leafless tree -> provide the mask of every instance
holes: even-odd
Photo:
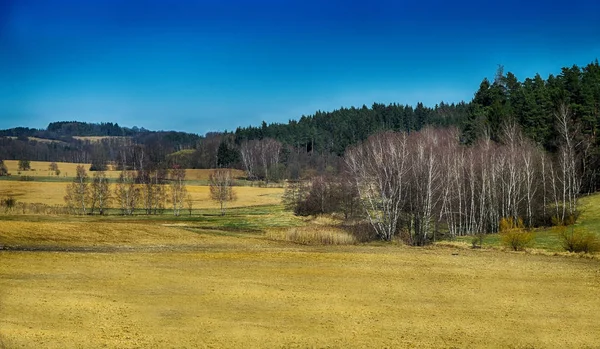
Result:
[[[242,143],[240,147],[242,162],[249,178],[251,179],[262,178],[266,181],[271,180],[273,176],[269,173],[280,161],[280,155],[282,147],[282,143],[270,138],[266,138],[261,140],[253,140]]]
[[[346,163],[356,182],[368,219],[379,237],[383,240],[388,241],[392,239],[397,230],[407,194],[407,174],[410,169],[410,164],[408,154],[407,137],[405,133],[384,132],[372,136],[364,143],[347,151],[345,158]]]
[[[237,198],[236,194],[233,188],[234,184],[233,172],[229,169],[216,169],[211,173],[209,177],[210,195],[212,200],[218,202],[220,206],[221,215],[225,215],[225,211],[228,203],[236,200]]]
[[[175,216],[180,216],[181,210],[184,206],[184,202],[187,192],[185,180],[186,174],[185,169],[182,168],[176,165],[170,170],[169,177],[170,188],[171,198],[171,202],[173,205],[173,212]]]
[[[88,182],[88,178],[87,173],[83,165],[79,165],[76,169],[76,175],[73,180],[73,182],[68,185],[66,191],[66,195],[64,199],[68,208],[77,214],[87,214],[88,189],[89,191]]]
[[[133,214],[138,203],[139,197],[139,188],[137,188],[135,182],[135,178],[132,171],[122,170],[117,181],[115,189],[115,197],[119,204],[121,211],[123,215],[131,215]]]
[[[90,204],[91,214],[94,214],[95,209],[97,208],[100,215],[103,215],[108,207],[111,199],[110,194],[109,182],[107,177],[105,171],[95,171],[93,177],[91,187],[91,189],[89,193],[90,197]]]
[[[193,197],[189,193],[186,197],[186,201],[188,212],[189,210],[189,215],[191,216],[192,214],[194,202]]]

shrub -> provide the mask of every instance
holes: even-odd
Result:
[[[553,228],[561,241],[563,247],[566,251],[580,253],[578,252],[591,253],[600,250],[600,243],[596,235],[581,228],[577,228],[562,226],[557,226]]]
[[[522,218],[515,219],[511,218],[502,218],[499,224],[499,230],[502,244],[507,247],[515,251],[522,251],[530,245],[534,238],[534,234],[524,229],[523,221]]]

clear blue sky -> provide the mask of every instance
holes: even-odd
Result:
[[[449,102],[470,101],[483,77],[493,77],[498,63],[522,79],[539,73],[544,77],[551,73],[558,74],[562,66],[584,65],[600,57],[600,2],[573,0],[560,3],[553,1],[401,1],[227,0],[193,1],[189,0],[149,1],[117,0],[0,0],[0,129],[22,126],[44,128],[52,121],[76,120],[94,122],[116,122],[124,126],[203,133],[269,122],[283,122],[321,110],[394,102],[413,105],[421,101],[430,107],[442,100]]]

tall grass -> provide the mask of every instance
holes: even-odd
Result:
[[[356,244],[358,241],[354,236],[339,228],[334,226],[322,226],[310,225],[312,226],[297,227],[293,227],[285,230],[269,231],[266,236],[273,239],[290,241],[295,243],[309,245],[349,245]]]

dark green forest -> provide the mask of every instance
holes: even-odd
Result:
[[[174,164],[194,168],[235,167],[247,170],[252,178],[268,180],[304,177],[319,173],[340,171],[340,158],[348,147],[360,143],[376,132],[388,130],[412,132],[428,127],[440,128],[455,127],[460,131],[462,144],[472,144],[482,137],[488,137],[497,142],[501,141],[500,132],[503,124],[513,121],[520,125],[524,134],[550,153],[556,152],[558,138],[555,129],[555,115],[560,106],[569,106],[572,127],[577,134],[578,150],[588,172],[584,190],[592,191],[598,188],[599,179],[595,171],[600,163],[600,137],[597,133],[600,123],[600,66],[597,59],[584,67],[574,66],[561,68],[556,75],[527,77],[521,79],[499,66],[492,80],[484,77],[470,102],[449,103],[443,102],[431,107],[417,102],[415,106],[375,103],[371,106],[345,107],[332,111],[318,111],[311,115],[303,115],[286,123],[275,123],[237,128],[234,132],[214,132],[201,136],[184,132],[149,131],[143,128],[126,128],[113,123],[53,122],[45,129],[16,128],[0,131],[0,159],[18,159],[83,162],[117,162],[124,147],[137,149],[145,154],[145,159],[159,166],[168,167]],[[275,158],[254,165],[264,168],[251,174],[249,166],[259,158],[260,149],[267,149],[264,140],[275,141],[278,154]],[[77,140],[73,136],[114,136],[100,142]],[[38,138],[48,139],[54,142],[40,142]],[[134,162],[135,155],[129,161]]]

